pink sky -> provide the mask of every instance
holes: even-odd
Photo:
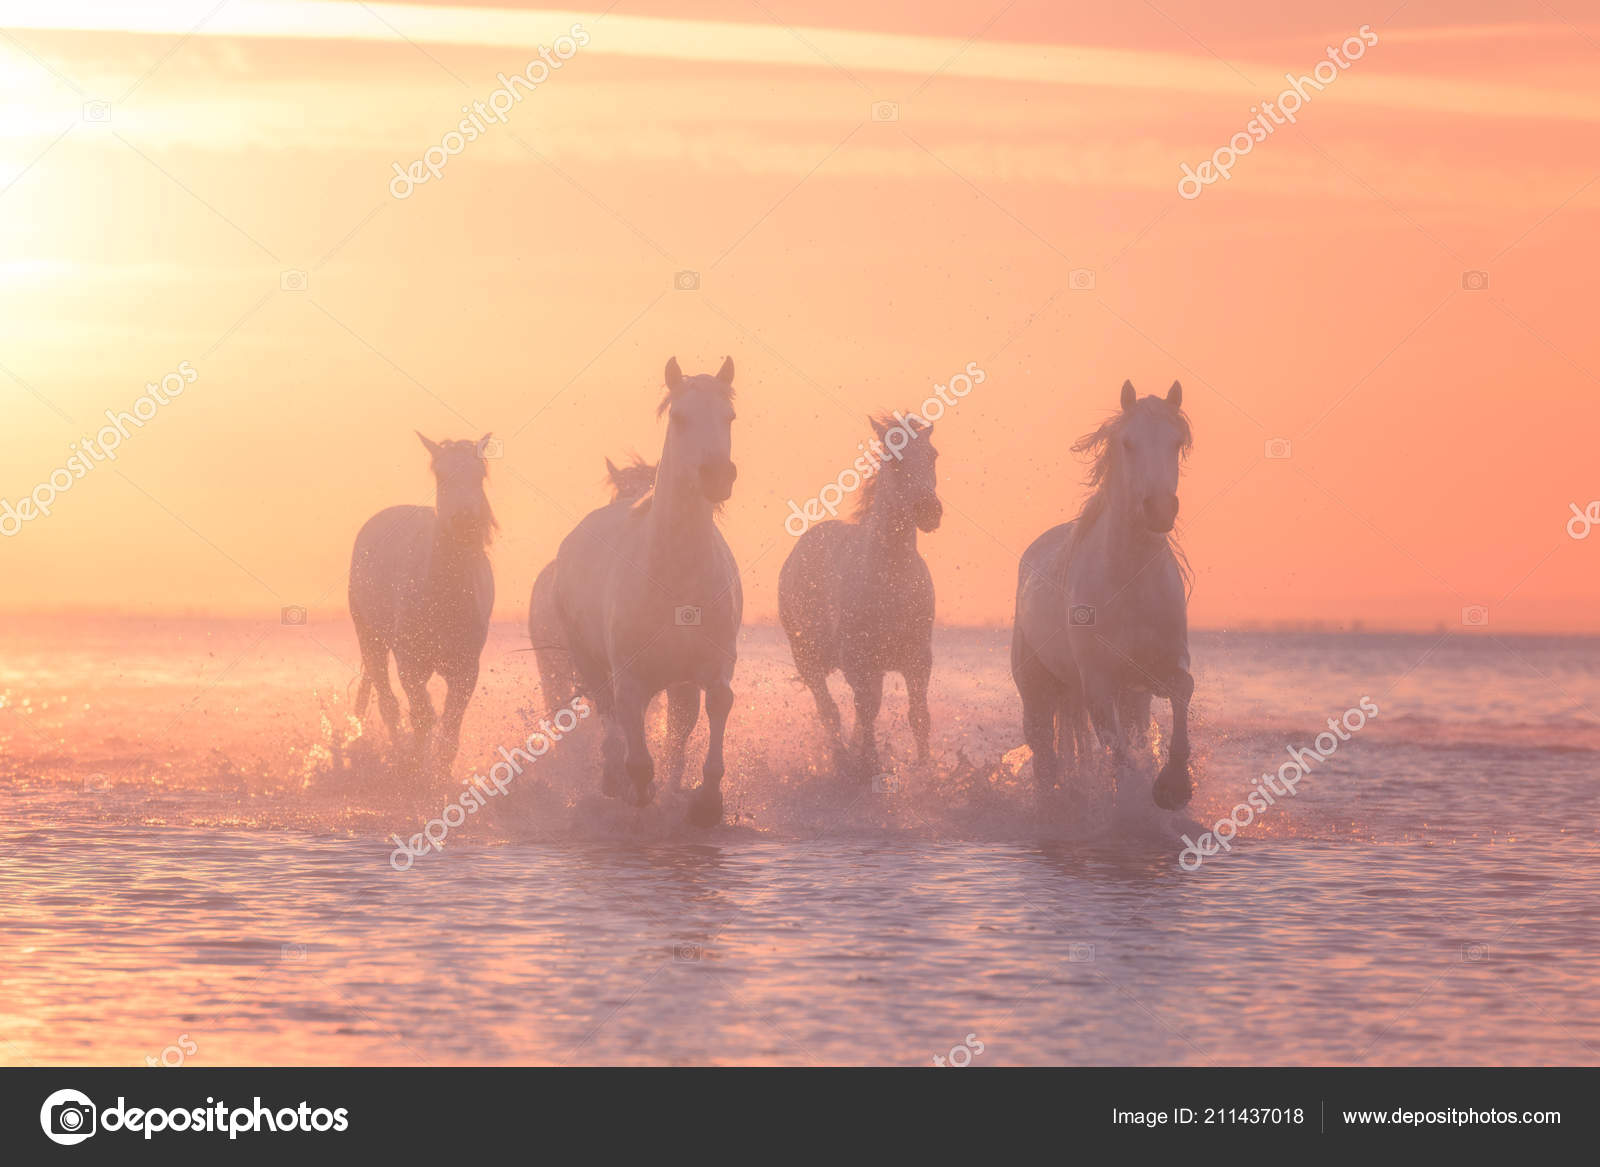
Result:
[[[501,616],[520,617],[533,577],[579,514],[601,501],[602,458],[660,446],[654,408],[666,357],[706,372],[731,353],[739,367],[738,488],[724,519],[756,620],[772,616],[788,500],[811,497],[852,459],[869,410],[906,408],[971,361],[989,378],[938,425],[945,526],[924,541],[946,622],[1008,622],[1018,551],[1078,505],[1082,472],[1067,447],[1113,406],[1123,378],[1152,393],[1181,378],[1196,433],[1179,530],[1197,570],[1193,622],[1308,621],[1458,627],[1463,606],[1486,604],[1493,628],[1600,629],[1590,598],[1600,540],[1568,537],[1569,504],[1598,500],[1594,243],[1600,196],[1600,23],[1576,4],[1410,3],[1374,11],[1347,3],[1206,5],[623,3],[606,12],[407,5],[184,3],[138,5],[146,31],[130,33],[124,5],[0,3],[0,238],[0,497],[15,501],[65,463],[70,444],[186,360],[198,379],[41,517],[0,542],[0,606],[263,613],[294,602],[337,617],[353,533],[379,507],[431,497],[416,428],[438,439],[497,432],[507,443],[490,488],[504,530],[495,552]],[[416,160],[510,72],[580,20],[592,42],[404,202],[387,194],[393,163]],[[1209,158],[1270,98],[1366,24],[1379,42],[1196,200],[1178,197],[1179,165]]]

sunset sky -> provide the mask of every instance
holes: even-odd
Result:
[[[1122,4],[809,0],[623,1],[608,9],[254,0],[0,0],[0,499],[14,503],[66,463],[78,441],[186,361],[195,380],[40,516],[0,542],[0,607],[265,615],[294,603],[339,620],[354,533],[380,507],[433,497],[417,437],[504,439],[491,475],[500,617],[521,618],[533,578],[580,515],[604,500],[603,458],[659,450],[662,367],[673,354],[689,373],[736,361],[738,486],[724,518],[754,621],[772,619],[789,501],[809,499],[853,459],[870,411],[909,408],[973,361],[988,378],[936,425],[945,525],[923,541],[945,623],[1008,623],[1020,550],[1079,504],[1083,471],[1068,447],[1113,408],[1123,379],[1152,394],[1181,379],[1197,442],[1181,490],[1180,536],[1197,572],[1190,621],[1201,626],[1288,621],[1459,628],[1463,606],[1486,605],[1492,627],[1600,631],[1594,595],[1600,540],[1569,537],[1570,505],[1599,500],[1600,16],[1580,0],[1423,0]],[[572,25],[590,42],[403,201],[389,181]],[[1182,164],[1197,166],[1363,25],[1378,42],[1196,199],[1179,197]]]

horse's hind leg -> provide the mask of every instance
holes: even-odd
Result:
[[[426,685],[432,670],[403,660],[398,662],[401,685],[407,695],[410,720],[413,728],[415,757],[419,769],[425,769],[428,757],[428,749],[431,732],[436,720],[436,714]]]
[[[1018,684],[1023,706],[1023,734],[1033,756],[1033,769],[1035,784],[1039,790],[1049,790],[1059,783],[1060,765],[1056,747],[1056,726],[1059,695],[1048,686],[1036,681],[1026,685]]]
[[[356,715],[364,718],[369,694],[376,690],[380,712],[392,745],[398,746],[399,722],[399,703],[390,684],[388,662],[389,650],[380,638],[370,633],[362,632],[359,636],[362,665],[362,676],[356,700]]]
[[[1057,713],[1066,697],[1066,692],[1060,683],[1031,652],[1022,634],[1020,620],[1013,632],[1012,661],[1013,678],[1022,701],[1024,739],[1032,754],[1034,779],[1038,790],[1048,790],[1059,784],[1060,766],[1057,750]]]
[[[827,686],[827,670],[811,661],[800,666],[800,677],[813,694],[819,717],[823,725],[835,766],[843,770],[847,764],[847,757],[843,742],[840,712]]]
[[[669,788],[674,791],[680,790],[686,763],[686,743],[700,716],[701,692],[698,686],[691,682],[677,684],[670,687],[667,694],[667,766]]]
[[[600,716],[603,729],[601,746],[603,761],[601,792],[608,797],[621,797],[626,787],[626,773],[625,764],[626,748],[621,727],[616,715],[616,700],[609,667],[604,658],[582,648],[568,631],[568,643],[572,645],[571,659],[586,696],[593,701]]]
[[[447,773],[458,752],[461,726],[466,708],[475,689],[479,671],[478,663],[475,659],[469,668],[446,678],[448,687],[442,715],[438,759],[439,768]]]

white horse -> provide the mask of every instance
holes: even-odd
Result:
[[[1194,688],[1187,643],[1187,565],[1170,535],[1177,517],[1180,464],[1192,446],[1192,428],[1181,408],[1182,388],[1175,381],[1165,398],[1138,397],[1131,383],[1123,383],[1119,413],[1074,445],[1074,451],[1092,456],[1091,493],[1075,520],[1045,532],[1025,551],[1020,565],[1011,659],[1013,676],[1023,702],[1024,736],[1033,753],[1035,779],[1041,790],[1056,785],[1059,769],[1058,747],[1086,759],[1089,721],[1120,770],[1130,750],[1147,745],[1152,696],[1170,700],[1173,726],[1168,759],[1152,788],[1156,805],[1171,810],[1190,800],[1188,709]]]
[[[483,440],[434,442],[417,434],[430,455],[436,482],[436,507],[398,506],[382,510],[363,525],[356,539],[350,568],[349,604],[362,656],[362,676],[355,704],[356,716],[362,716],[374,688],[392,742],[398,743],[399,704],[389,683],[388,658],[392,651],[408,701],[418,768],[425,771],[435,712],[426,687],[435,672],[447,682],[437,762],[446,771],[458,752],[461,722],[477,680],[494,598],[493,576],[486,549],[497,524],[484,491],[487,469],[480,452]]]
[[[917,547],[917,531],[936,531],[943,514],[936,490],[936,450],[931,443],[932,425],[912,414],[916,430],[886,418],[868,418],[878,438],[873,450],[879,455],[890,432],[907,435],[868,477],[858,498],[854,522],[825,521],[803,532],[779,573],[778,609],[800,677],[812,692],[839,769],[847,770],[854,764],[863,778],[878,770],[874,727],[880,706],[885,672],[899,671],[905,681],[918,762],[928,761],[930,719],[926,700],[931,669],[935,599],[931,574]],[[827,676],[838,668],[854,693],[854,751],[847,751],[842,741],[839,711],[827,688]]]
[[[665,689],[668,694],[668,734],[677,780],[681,774],[683,745],[698,719],[702,689],[711,730],[702,783],[691,800],[690,817],[699,826],[721,822],[724,732],[733,701],[731,683],[742,616],[742,587],[736,562],[715,523],[715,510],[730,497],[737,471],[730,457],[734,363],[728,358],[716,375],[683,376],[674,357],[664,371],[667,395],[658,410],[669,422],[652,492],[634,501],[620,499],[587,515],[561,545],[554,565],[554,601],[563,636],[586,693],[594,699],[605,723],[603,791],[618,796],[630,780],[637,805],[654,797],[654,767],[645,738],[645,712],[650,699]]]
[[[553,709],[568,703],[578,693],[580,686],[571,653],[566,643],[556,603],[555,583],[557,563],[553,560],[538,573],[530,596],[528,630],[540,677],[541,694],[546,708]],[[649,493],[656,477],[656,466],[635,458],[620,468],[606,458],[607,477],[612,491],[612,504],[630,505]],[[683,751],[679,742],[676,773],[672,776],[674,787],[681,780]]]

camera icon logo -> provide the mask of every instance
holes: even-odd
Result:
[[[1487,290],[1489,283],[1489,275],[1486,271],[1478,270],[1468,270],[1463,273],[1462,280],[1462,286],[1464,290],[1475,291]]]
[[[900,792],[900,782],[896,775],[891,772],[883,772],[873,776],[871,780],[871,788],[874,794],[894,794]]]
[[[1074,942],[1069,945],[1068,954],[1068,962],[1073,963],[1093,963],[1095,959],[1095,947],[1092,943]]]
[[[1069,625],[1081,627],[1093,626],[1096,622],[1096,609],[1093,605],[1083,604],[1071,605],[1069,612]]]
[[[674,289],[681,291],[689,291],[700,290],[700,274],[694,271],[684,270],[676,273],[674,279]]]
[[[280,613],[281,623],[285,626],[305,626],[307,622],[307,611],[304,607],[296,605],[290,605],[282,608]]]
[[[1482,943],[1464,943],[1462,947],[1461,959],[1462,963],[1479,963],[1486,962],[1489,958],[1489,945]]]
[[[285,943],[280,946],[280,960],[287,962],[304,962],[307,957],[307,950],[305,944],[291,943]]]
[[[1480,605],[1469,605],[1462,608],[1461,621],[1464,627],[1482,627],[1487,625],[1489,621],[1489,613],[1487,607]]]
[[[1073,269],[1069,275],[1069,285],[1072,290],[1093,290],[1096,286],[1096,280],[1095,271],[1088,269]]]
[[[63,1089],[54,1092],[47,1097],[40,1111],[41,1128],[50,1140],[61,1145],[76,1145],[95,1134],[97,1127],[97,1107],[87,1096],[77,1090]]]
[[[697,944],[681,943],[675,945],[673,952],[674,960],[678,962],[697,962],[701,960],[702,952],[701,946]]]
[[[85,122],[105,124],[111,122],[111,106],[108,102],[97,100],[92,100],[84,103],[82,109],[82,118]]]
[[[298,293],[306,291],[308,284],[308,277],[306,271],[295,269],[290,269],[281,273],[280,280],[280,288],[284,291]]]
[[[871,119],[876,122],[892,122],[898,120],[898,103],[883,101],[874,102],[871,108]]]
[[[675,608],[675,623],[681,627],[700,627],[702,620],[702,611],[700,607],[689,605],[683,605]]]
[[[1291,444],[1289,440],[1284,438],[1270,438],[1264,444],[1264,458],[1271,460],[1288,460],[1291,456]]]
[[[504,453],[504,445],[503,440],[491,436],[480,440],[478,451],[480,457],[486,460],[493,460],[502,458]]]
[[[84,778],[82,786],[83,792],[89,794],[107,793],[111,788],[111,783],[105,774],[97,772],[89,775]]]

